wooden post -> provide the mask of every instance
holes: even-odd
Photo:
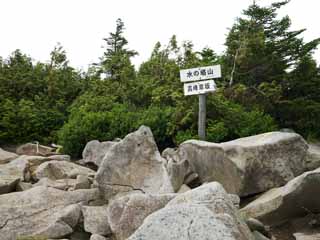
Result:
[[[200,94],[199,97],[199,105],[198,122],[198,135],[200,140],[205,140],[206,138],[206,94]]]

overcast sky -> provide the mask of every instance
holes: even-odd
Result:
[[[16,49],[20,49],[36,60],[45,61],[49,60],[49,53],[59,41],[67,52],[67,56],[72,66],[86,69],[89,63],[97,62],[103,51],[101,47],[104,43],[102,39],[115,30],[115,22],[117,18],[122,18],[126,26],[125,35],[129,42],[129,47],[139,52],[139,56],[132,60],[137,65],[147,60],[157,40],[166,45],[171,35],[176,34],[178,41],[190,40],[194,43],[196,51],[206,46],[213,48],[218,53],[222,53],[225,49],[223,44],[228,30],[232,25],[236,17],[240,16],[242,10],[252,3],[252,0],[113,0],[0,0],[0,20],[1,24],[0,33],[0,56],[5,58]],[[320,0],[292,0],[287,6],[283,7],[281,14],[286,14],[291,17],[293,29],[308,28],[304,35],[305,41],[320,37],[320,16],[319,12],[320,6]],[[263,5],[274,2],[270,0],[261,0],[257,2]],[[314,55],[320,64],[320,52],[318,49]]]

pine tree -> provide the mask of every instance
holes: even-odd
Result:
[[[231,81],[230,86],[234,83],[242,83],[247,85],[256,87],[263,82],[271,83],[275,81],[279,84],[285,77],[288,69],[294,67],[299,60],[314,50],[320,42],[320,38],[314,40],[305,44],[300,34],[305,31],[305,29],[294,31],[289,30],[291,23],[289,16],[277,19],[277,10],[286,5],[290,1],[283,1],[271,4],[271,6],[263,7],[259,6],[255,3],[243,12],[244,16],[238,19],[230,31],[226,41],[227,50],[226,55],[226,62],[229,69],[230,77]]]
[[[128,80],[132,80],[134,78],[135,74],[134,68],[132,64],[130,59],[138,54],[136,51],[127,49],[128,42],[124,36],[123,37],[123,32],[125,28],[122,20],[117,18],[116,25],[116,30],[113,34],[111,31],[109,38],[103,38],[106,43],[106,50],[101,60],[102,73],[103,72],[113,80],[120,82],[124,82]]]

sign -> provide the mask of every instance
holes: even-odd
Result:
[[[185,69],[180,71],[180,78],[181,82],[189,82],[203,80],[211,79],[216,78],[220,78],[221,76],[221,69],[220,65],[214,65],[216,66],[198,67],[199,68]]]
[[[214,81],[215,80],[209,80],[205,81],[201,81],[189,83],[185,83],[184,86],[184,95],[188,96],[189,95],[195,95],[204,94],[208,92],[212,92],[216,90],[216,85]]]

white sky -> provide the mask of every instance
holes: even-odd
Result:
[[[208,45],[218,53],[222,53],[224,49],[224,43],[227,32],[241,12],[253,1],[250,0],[112,0],[0,0],[0,56],[5,58],[16,49],[20,49],[36,60],[45,61],[49,60],[49,53],[59,41],[66,51],[69,60],[72,66],[86,69],[89,63],[97,62],[104,50],[100,47],[105,43],[102,39],[109,36],[109,32],[114,32],[117,18],[122,18],[126,26],[125,35],[129,42],[129,48],[136,50],[140,54],[132,61],[137,65],[147,60],[157,40],[166,45],[171,35],[176,34],[178,41],[190,40],[194,43],[196,51]],[[281,14],[286,14],[291,17],[293,29],[308,28],[304,35],[305,41],[320,37],[320,30],[319,26],[320,18],[319,12],[320,6],[320,0],[292,0],[287,6],[283,7]],[[315,56],[319,65],[320,61],[320,50],[317,50]],[[274,1],[268,0],[261,0],[257,2],[263,5]]]

